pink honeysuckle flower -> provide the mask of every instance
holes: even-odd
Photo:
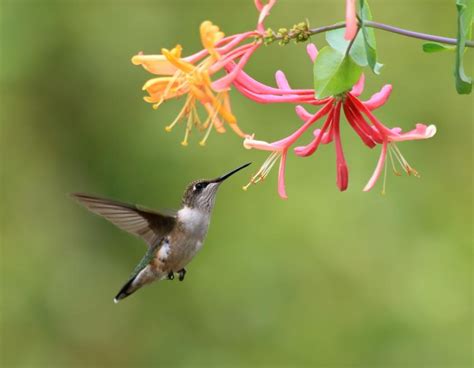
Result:
[[[200,144],[204,145],[212,128],[221,133],[225,131],[223,122],[227,122],[232,129],[242,138],[247,135],[238,128],[236,117],[231,113],[228,91],[233,81],[238,75],[251,56],[263,44],[264,28],[263,22],[268,15],[276,0],[272,0],[263,6],[261,1],[254,2],[260,14],[256,30],[225,37],[224,33],[216,26],[209,21],[203,22],[200,27],[200,33],[203,50],[185,57],[181,57],[182,49],[179,44],[171,50],[163,49],[161,55],[146,55],[139,53],[132,58],[132,63],[136,65],[142,65],[144,69],[151,73],[160,76],[148,80],[143,87],[150,95],[143,98],[156,109],[166,100],[187,96],[184,105],[175,120],[165,128],[168,132],[179,122],[184,120],[186,125],[185,134],[182,144],[187,145],[191,129],[195,126],[200,130],[205,132]],[[212,81],[214,75],[225,68],[228,63],[233,63],[233,70],[222,77]],[[208,117],[202,121],[195,104],[200,103]]]
[[[356,4],[356,0],[346,0],[346,12],[345,16],[346,20],[345,39],[349,41],[353,39],[356,36],[357,32],[357,27]]]
[[[398,127],[390,129],[386,128],[371,112],[369,108],[352,96],[349,96],[353,101],[355,107],[365,114],[372,124],[371,128],[379,131],[382,138],[382,150],[377,164],[373,174],[364,188],[363,191],[370,191],[374,186],[381,173],[382,170],[385,165],[386,157],[388,151],[394,173],[399,176],[401,174],[396,170],[394,156],[402,168],[408,175],[419,176],[418,172],[408,163],[395,143],[404,141],[428,139],[434,136],[437,130],[435,125],[416,124],[416,128],[406,133],[402,133],[402,129]],[[382,193],[385,193],[385,176],[384,180]]]
[[[251,136],[244,139],[244,147],[248,149],[258,149],[272,152],[256,174],[251,179],[249,183],[243,188],[246,189],[252,184],[258,183],[266,177],[275,163],[281,157],[278,179],[278,192],[281,198],[287,199],[284,176],[285,178],[286,160],[288,151],[291,147],[301,136],[308,128],[315,121],[321,116],[325,115],[331,108],[331,102],[328,102],[325,106],[314,115],[294,133],[283,139],[270,143],[264,141],[256,140]]]
[[[319,100],[315,98],[313,89],[292,89],[289,85],[284,73],[281,71],[277,71],[275,76],[277,87],[272,87],[259,82],[251,77],[242,70],[233,81],[234,87],[243,95],[256,102],[265,104],[272,103],[302,103],[314,105],[321,105],[328,101],[328,99]],[[314,44],[308,44],[307,51],[310,58],[314,63],[317,54],[317,50]],[[232,73],[235,67],[235,63],[228,63],[225,68],[228,73]]]
[[[393,142],[408,140],[417,140],[431,138],[436,134],[436,127],[433,125],[428,126],[421,124],[417,124],[415,129],[406,133],[401,133],[401,128],[393,128],[392,131],[395,134],[387,136],[383,143],[381,153],[373,174],[366,185],[363,190],[368,191],[372,189],[380,175],[385,164],[387,153],[387,147],[393,170],[397,176],[402,175],[396,170],[394,158],[394,156],[402,168],[408,175],[412,175],[419,177],[418,172],[412,167],[411,167],[398,148]],[[382,193],[385,193],[385,174],[384,176],[384,180]]]
[[[391,86],[387,85],[365,102],[360,101],[357,96],[363,89],[363,78],[356,84],[351,92],[345,93],[342,97],[342,105],[344,113],[348,122],[364,143],[371,149],[378,144],[382,144],[382,150],[380,158],[374,173],[365,187],[364,192],[372,189],[379,176],[384,165],[388,147],[401,165],[404,171],[408,174],[419,175],[408,163],[402,155],[395,143],[400,141],[425,139],[433,137],[437,128],[433,125],[416,124],[416,129],[406,133],[402,133],[400,128],[391,129],[383,125],[370,111],[381,106],[387,101],[391,91]],[[338,131],[334,127],[338,127],[337,111],[330,111],[327,119],[322,128],[314,131],[315,138],[308,145],[295,148],[295,153],[300,156],[305,157],[315,153],[320,143],[328,144],[334,139],[337,148],[341,149]],[[337,165],[338,169],[337,184],[340,190],[345,190],[345,170],[343,159],[338,159]],[[299,105],[297,113],[302,119],[310,119],[311,115]]]
[[[296,114],[305,122],[297,131],[286,138],[272,143],[246,138],[244,142],[244,147],[272,151],[272,155],[267,159],[261,168],[245,188],[264,179],[276,161],[281,157],[278,185],[278,192],[282,198],[287,198],[284,181],[285,166],[288,150],[301,136],[308,129],[318,120],[327,116],[322,126],[313,132],[314,138],[309,144],[294,148],[295,154],[301,157],[311,156],[321,144],[328,144],[334,141],[336,153],[336,183],[339,190],[343,191],[347,189],[349,180],[349,173],[342,146],[340,131],[340,114],[342,109],[348,122],[364,144],[371,148],[378,144],[382,144],[382,153],[375,171],[364,190],[368,191],[373,187],[380,174],[385,161],[387,146],[390,146],[395,156],[408,174],[417,173],[406,161],[394,143],[400,141],[426,139],[432,137],[436,132],[434,125],[427,126],[422,124],[417,124],[416,129],[407,133],[402,133],[399,128],[390,129],[384,125],[372,115],[372,110],[381,107],[388,99],[392,90],[392,85],[386,85],[366,101],[359,100],[358,96],[363,92],[365,78],[363,74],[351,90],[339,95],[320,100],[314,99],[314,90],[298,89],[292,89],[283,73],[279,71],[275,74],[278,88],[267,86],[253,79],[242,71],[234,81],[235,88],[249,98],[260,103],[292,102],[313,105],[324,105],[317,113],[311,114],[301,105],[296,106]],[[314,45],[308,47],[308,54],[313,61],[317,51]],[[234,66],[230,64],[225,69],[230,70]]]

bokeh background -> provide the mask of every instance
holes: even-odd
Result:
[[[252,1],[183,0],[51,1],[2,0],[1,5],[1,165],[2,169],[1,326],[1,367],[469,367],[473,365],[472,240],[472,96],[457,96],[452,79],[453,53],[422,54],[421,42],[377,31],[380,60],[386,65],[380,78],[369,73],[365,98],[389,82],[395,87],[390,102],[376,113],[385,123],[411,129],[416,122],[435,123],[439,132],[432,140],[399,144],[405,156],[421,173],[422,179],[388,176],[386,195],[380,195],[381,183],[370,194],[361,191],[376,164],[380,150],[369,151],[346,126],[342,132],[350,170],[350,189],[340,194],[335,187],[334,147],[325,146],[312,158],[289,157],[287,175],[288,201],[280,200],[276,192],[276,169],[263,184],[242,192],[241,187],[267,156],[264,152],[243,150],[241,141],[232,133],[211,135],[207,147],[198,147],[195,134],[186,149],[179,144],[184,132],[182,125],[167,135],[162,128],[173,120],[183,101],[171,102],[154,112],[142,99],[141,86],[150,75],[129,61],[140,50],[150,54],[181,42],[186,54],[200,49],[199,22],[210,18],[228,34],[254,29],[257,15]],[[77,205],[67,195],[77,190],[160,208],[175,208],[187,183],[199,177],[213,177],[250,160],[255,164],[221,187],[205,247],[190,265],[185,282],[157,282],[115,306],[112,299],[146,249],[142,243]],[[455,37],[456,29],[454,1],[372,1],[371,5],[377,21],[426,32]],[[312,71],[303,45],[262,47],[251,59],[246,71],[265,83],[272,83],[275,70],[283,68],[294,86],[312,87]],[[258,105],[232,91],[233,108],[243,129],[269,141],[288,135],[299,123],[292,106]],[[280,0],[266,24],[275,28],[291,25],[308,18],[313,27],[343,20],[344,1]],[[473,74],[471,50],[465,61],[468,74]],[[323,46],[323,35],[312,39]]]

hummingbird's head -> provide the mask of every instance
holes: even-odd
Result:
[[[203,179],[192,182],[186,189],[183,199],[183,206],[209,211],[213,208],[217,191],[221,183],[240,170],[250,165],[252,163],[247,163],[215,179]]]

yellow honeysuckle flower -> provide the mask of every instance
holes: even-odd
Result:
[[[241,137],[245,136],[238,126],[235,116],[231,113],[229,96],[227,91],[215,92],[212,87],[211,72],[209,68],[219,60],[221,56],[216,48],[216,44],[224,38],[224,33],[220,31],[218,27],[209,21],[204,21],[200,27],[201,41],[205,49],[188,57],[182,58],[182,47],[178,45],[170,50],[162,48],[162,55],[149,55],[137,54],[132,59],[132,63],[136,65],[142,65],[144,69],[154,74],[162,75],[160,77],[149,79],[142,88],[147,91],[149,95],[144,97],[145,101],[153,104],[153,108],[157,109],[164,101],[186,95],[185,103],[174,121],[164,128],[169,132],[183,118],[186,122],[185,135],[181,145],[187,145],[190,132],[194,126],[201,131],[205,131],[203,139],[199,143],[204,146],[213,126],[220,133],[225,132],[224,121]],[[196,106],[197,101],[203,106],[207,116],[206,120],[202,122]]]

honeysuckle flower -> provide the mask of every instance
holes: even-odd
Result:
[[[403,171],[410,175],[419,176],[418,172],[412,167],[404,157],[399,149],[396,145],[396,142],[427,139],[433,137],[436,133],[436,125],[431,125],[427,126],[423,124],[416,124],[416,128],[406,133],[402,133],[402,129],[398,127],[392,128],[388,128],[381,123],[371,112],[369,108],[353,96],[349,96],[354,107],[366,115],[366,116],[372,124],[371,128],[378,131],[383,142],[376,142],[382,145],[381,153],[373,174],[364,188],[363,191],[370,191],[374,186],[381,173],[386,161],[387,151],[388,151],[394,173],[398,176],[400,175],[395,166],[395,160],[399,163]],[[382,193],[385,192],[385,174]],[[359,117],[354,118],[359,119]]]
[[[346,12],[345,17],[346,21],[345,36],[344,34],[345,39],[349,41],[351,40],[356,36],[357,32],[357,28],[356,5],[356,0],[346,0]]]
[[[147,81],[142,88],[150,95],[144,97],[145,101],[153,104],[155,110],[168,99],[186,96],[184,105],[173,122],[164,129],[169,132],[182,119],[186,120],[185,134],[182,144],[187,146],[189,134],[194,126],[206,131],[200,144],[204,145],[213,127],[219,132],[225,132],[223,121],[227,122],[232,129],[240,136],[245,136],[238,126],[235,116],[231,112],[229,97],[227,91],[213,91],[209,68],[220,59],[219,50],[224,51],[231,48],[240,41],[235,37],[226,39],[219,49],[215,45],[224,39],[224,35],[218,27],[207,21],[202,23],[200,29],[201,39],[205,52],[200,52],[185,58],[181,57],[182,49],[179,44],[171,50],[162,49],[162,54],[154,56],[140,54],[133,57],[132,62],[137,65],[142,65],[147,70],[155,74],[164,75]],[[202,105],[208,118],[202,122],[196,105],[197,101]]]
[[[373,188],[385,163],[387,148],[389,148],[390,157],[395,157],[405,172],[416,176],[419,174],[408,163],[394,142],[432,138],[436,132],[436,127],[432,125],[417,124],[415,129],[407,133],[401,133],[401,128],[388,128],[375,117],[371,111],[381,106],[387,101],[392,89],[390,85],[386,85],[368,100],[364,102],[359,100],[358,96],[362,93],[364,77],[362,76],[358,83],[354,86],[352,90],[334,98],[334,101],[341,101],[343,110],[347,121],[365,145],[372,149],[378,144],[382,144],[382,152],[373,175],[363,190],[368,191]],[[339,112],[337,106],[328,113],[327,119],[320,129],[314,131],[314,138],[308,145],[295,148],[295,153],[299,156],[305,157],[313,154],[321,143],[327,144],[334,140],[336,145],[337,173],[337,186],[342,191],[346,189],[348,184],[348,175],[347,166],[344,159],[338,128],[339,124]],[[311,115],[300,105],[297,111],[298,115],[304,119],[310,119]],[[399,174],[394,167],[395,174]]]
[[[292,89],[283,73],[277,71],[276,78],[278,88],[270,87],[256,81],[243,72],[234,81],[234,85],[242,93],[253,100],[260,103],[293,102],[315,105],[323,104],[322,108],[314,114],[309,113],[302,105],[296,106],[296,113],[304,123],[297,131],[286,138],[270,143],[263,141],[255,140],[253,136],[244,139],[244,147],[269,151],[273,152],[245,188],[264,179],[277,160],[281,157],[278,181],[278,192],[282,198],[287,198],[285,187],[284,177],[287,154],[290,148],[301,136],[308,129],[318,120],[327,116],[322,126],[313,132],[314,138],[310,143],[304,146],[299,146],[294,149],[295,154],[301,157],[311,156],[318,148],[320,144],[335,143],[336,159],[336,183],[339,190],[343,191],[347,189],[349,180],[348,168],[342,146],[340,131],[340,116],[342,108],[347,121],[365,145],[372,149],[378,144],[382,145],[382,152],[375,170],[363,191],[368,191],[373,187],[378,178],[385,163],[387,149],[390,148],[389,154],[397,159],[406,173],[417,175],[416,171],[408,163],[402,155],[395,142],[430,138],[437,132],[434,125],[427,126],[422,124],[417,124],[415,129],[407,133],[402,133],[400,128],[388,128],[383,124],[372,114],[372,110],[379,108],[387,101],[392,90],[392,85],[386,85],[366,101],[359,100],[358,96],[363,92],[365,79],[363,75],[350,91],[322,100],[318,100],[308,95],[307,90]],[[308,50],[311,60],[315,59],[318,50],[313,46],[309,46]]]
[[[245,190],[251,185],[259,182],[265,179],[268,174],[275,163],[280,159],[279,173],[278,178],[278,192],[281,198],[287,199],[287,196],[285,186],[285,176],[286,160],[288,151],[291,147],[301,136],[308,128],[315,121],[326,114],[331,108],[331,102],[329,102],[296,131],[294,133],[283,139],[270,143],[264,141],[256,140],[251,136],[244,139],[244,147],[248,149],[258,149],[272,152],[256,174],[251,178],[249,183],[244,188]]]
[[[134,65],[142,65],[144,69],[151,73],[160,76],[149,80],[144,84],[143,89],[147,91],[149,95],[144,97],[145,101],[153,104],[153,108],[157,109],[166,100],[186,96],[185,103],[174,121],[164,129],[169,132],[181,119],[186,121],[185,135],[182,144],[187,145],[190,132],[194,126],[205,133],[199,144],[204,145],[213,127],[222,134],[225,130],[224,121],[241,137],[247,136],[239,127],[236,119],[231,110],[228,91],[233,81],[238,75],[251,56],[262,43],[261,38],[264,32],[263,22],[276,0],[271,0],[265,5],[260,1],[256,0],[255,4],[260,14],[256,30],[226,37],[217,26],[208,21],[203,22],[200,27],[200,37],[204,49],[190,56],[182,57],[182,48],[179,44],[171,50],[163,49],[161,55],[144,55],[140,53],[131,58]],[[222,77],[214,81],[210,78],[230,63],[234,64],[233,70]],[[202,105],[208,118],[202,121],[195,103]]]
[[[275,78],[278,87],[272,87],[259,82],[251,77],[242,70],[233,81],[234,87],[242,94],[253,101],[264,104],[275,103],[303,103],[313,105],[322,105],[330,99],[319,100],[315,98],[313,89],[292,89],[289,85],[284,73],[281,71],[276,71]],[[314,44],[307,45],[307,52],[310,58],[314,62],[318,52]],[[228,73],[232,73],[235,68],[235,63],[228,63],[225,68]]]

